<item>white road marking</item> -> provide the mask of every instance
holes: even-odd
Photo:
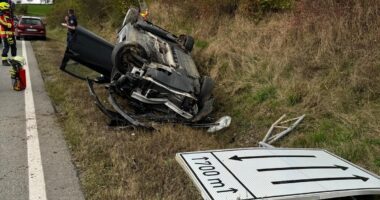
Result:
[[[25,68],[26,72],[27,86],[25,92],[25,102],[26,124],[27,145],[28,163],[28,168],[29,190],[29,200],[47,200],[46,191],[44,175],[41,157],[36,118],[34,101],[30,76],[30,72],[26,50],[25,41],[22,41],[22,49],[23,57],[25,58],[26,66]]]

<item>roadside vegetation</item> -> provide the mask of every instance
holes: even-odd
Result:
[[[46,87],[55,106],[73,155],[87,199],[201,199],[190,180],[173,158],[177,152],[222,148],[253,147],[261,140],[271,124],[283,114],[291,116],[307,115],[303,123],[292,133],[275,146],[291,147],[324,148],[380,175],[380,2],[376,0],[317,1],[305,0],[294,1],[288,0],[243,0],[229,1],[225,0],[185,1],[174,0],[150,2],[151,21],[175,33],[185,33],[193,35],[197,39],[193,55],[202,73],[209,74],[217,82],[214,94],[217,100],[215,116],[232,115],[233,125],[227,130],[216,134],[177,125],[159,125],[157,131],[111,129],[106,126],[105,117],[93,105],[85,83],[63,74],[58,68],[65,48],[65,31],[57,26],[62,20],[68,7],[73,7],[77,10],[80,23],[113,42],[116,30],[130,2],[119,0],[114,4],[104,1],[88,4],[84,1],[58,1],[48,19],[51,29],[48,33],[49,41],[33,42]]]
[[[53,5],[49,5],[31,4],[28,5],[26,4],[20,5],[22,4],[17,4],[16,7],[16,14],[22,15],[37,16],[42,16],[44,17],[49,15],[51,8],[52,10]]]

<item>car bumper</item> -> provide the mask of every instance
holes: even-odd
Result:
[[[46,32],[43,33],[39,32],[16,32],[15,36],[16,35],[18,37],[46,37]]]

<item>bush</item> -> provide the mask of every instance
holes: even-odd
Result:
[[[290,9],[294,5],[294,0],[205,0],[201,1],[195,0],[184,1],[176,0],[161,0],[160,3],[169,6],[173,5],[181,8],[185,11],[186,15],[191,16],[203,17],[214,16],[233,15],[239,12],[246,16],[260,16],[265,13],[272,12],[277,12]]]
[[[288,9],[292,7],[294,0],[201,0],[190,0],[186,1],[178,0],[159,0],[160,4],[165,4],[168,8],[173,7],[177,7],[181,9],[184,16],[199,17],[209,17],[232,16],[239,12],[246,16],[252,16],[256,17],[269,12],[276,12]],[[75,1],[63,0],[55,3],[49,19],[54,27],[61,23],[69,8],[74,8],[81,24],[84,25],[99,25],[101,29],[105,22],[109,23],[114,26],[119,25],[123,18],[127,10],[131,6],[138,6],[138,0],[89,0]],[[148,5],[152,1],[147,1]]]
[[[87,0],[75,1],[63,0],[55,3],[51,13],[48,17],[51,22],[53,27],[59,25],[67,14],[67,10],[70,8],[74,9],[78,18],[79,24],[86,26],[94,26],[102,28],[111,28],[109,27],[104,27],[109,24],[114,25],[119,25],[123,18],[128,8],[132,5],[136,6],[137,1],[129,0]]]

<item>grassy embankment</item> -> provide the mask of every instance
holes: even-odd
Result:
[[[54,5],[50,5],[32,4],[17,4],[16,7],[16,14],[19,15],[38,16],[44,17],[48,16],[48,15],[51,10],[53,6]]]
[[[260,22],[244,17],[239,14],[216,16],[202,12],[197,13],[179,6],[169,6],[155,3],[151,5],[153,21],[176,33],[190,33],[197,39],[194,56],[203,73],[211,75],[217,82],[215,93],[217,100],[217,115],[230,114],[233,118],[233,125],[229,130],[216,134],[209,134],[202,131],[174,125],[161,125],[158,131],[146,132],[139,130],[116,130],[107,128],[103,116],[93,105],[84,83],[61,73],[58,68],[64,48],[64,31],[57,29],[49,32],[49,42],[33,42],[41,70],[44,75],[47,89],[56,107],[76,164],[80,172],[80,178],[88,199],[200,199],[197,191],[174,159],[176,152],[206,149],[257,146],[257,142],[262,138],[272,122],[286,112],[292,116],[307,114],[307,118],[295,132],[277,146],[325,148],[376,173],[380,174],[380,79],[380,37],[379,32],[380,18],[379,13],[380,3],[375,0],[356,1],[352,0],[343,2],[333,1],[317,2],[299,1],[291,11],[265,16]],[[114,31],[100,31],[100,34],[109,36]]]
[[[47,15],[50,11],[52,7],[52,5],[34,5],[30,4],[32,5],[27,5],[27,12],[28,10],[27,14],[33,16],[47,16]]]

